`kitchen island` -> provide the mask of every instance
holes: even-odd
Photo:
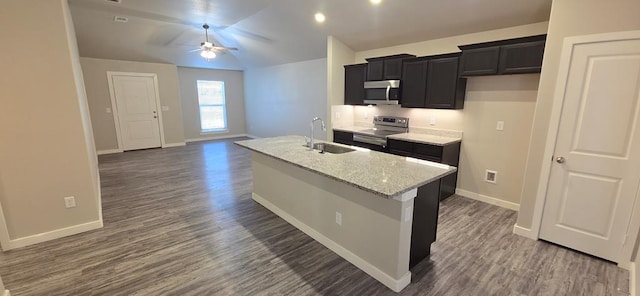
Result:
[[[305,145],[305,138],[297,135],[240,141],[235,144],[252,150],[253,186],[253,199],[393,290],[398,292],[408,285],[411,279],[409,268],[429,255],[431,242],[435,241],[437,223],[439,182],[441,178],[455,172],[456,168],[447,165],[356,148],[357,150],[341,154],[321,153],[317,150],[310,151]]]

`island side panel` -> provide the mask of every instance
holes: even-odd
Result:
[[[393,290],[399,291],[410,282],[409,264],[413,207],[413,199],[403,202],[378,196],[341,182],[258,153],[252,152],[254,199],[269,208],[275,206],[272,211],[334,251]],[[336,212],[342,213],[342,226],[336,224]],[[329,244],[313,236],[318,234],[329,240]],[[346,256],[338,248],[332,247],[334,243],[348,252]],[[304,225],[295,225],[297,221]],[[296,221],[289,221],[292,216]],[[365,267],[360,260],[366,262]]]

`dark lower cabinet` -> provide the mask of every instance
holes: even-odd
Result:
[[[333,133],[333,141],[337,143],[348,145],[353,145],[353,133],[349,132],[340,131],[334,130]]]
[[[429,161],[437,162],[453,166],[458,167],[459,163],[459,158],[461,143],[457,142],[442,146],[411,142],[392,139],[388,139],[388,151],[393,154],[404,156],[412,157]],[[441,179],[440,190],[440,200],[444,200],[455,193],[457,182],[457,172]]]
[[[354,65],[345,65],[345,76],[344,101],[345,105],[363,105],[364,103],[365,92],[364,85],[366,74],[367,68],[367,64],[358,64]]]
[[[413,267],[425,258],[429,256],[431,244],[436,241],[439,206],[440,181],[434,181],[418,188],[417,195],[414,200],[414,205],[411,240],[410,247],[410,257],[409,268]]]

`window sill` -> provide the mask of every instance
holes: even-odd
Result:
[[[221,134],[227,133],[229,132],[228,129],[222,129],[220,130],[202,131],[201,130],[200,135],[204,135]]]

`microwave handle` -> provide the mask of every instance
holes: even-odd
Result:
[[[390,88],[392,87],[388,86],[386,88],[386,101],[389,102],[390,90]]]

